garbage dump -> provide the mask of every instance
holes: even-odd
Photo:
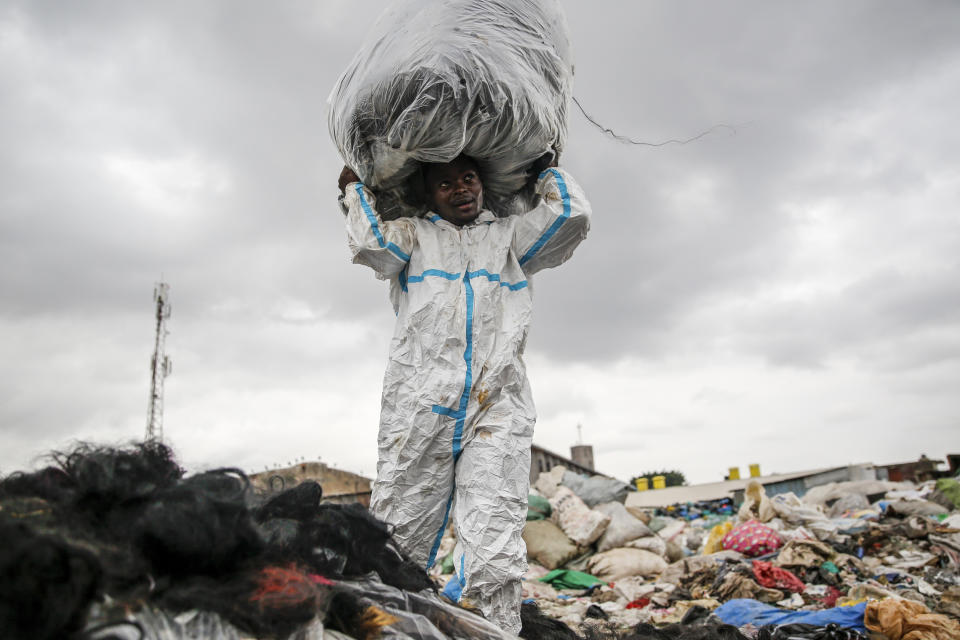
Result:
[[[13,473],[0,481],[0,638],[166,639],[175,638],[329,640],[380,638],[512,638],[473,611],[447,601],[437,590],[454,574],[449,556],[455,541],[445,536],[434,580],[404,557],[385,527],[358,504],[323,504],[321,486],[309,481],[276,494],[256,494],[242,471],[227,468],[186,476],[168,448],[153,442],[122,448],[82,445],[52,456],[52,464],[41,471]],[[607,526],[591,543],[577,544],[564,531],[583,531],[583,511],[548,509],[549,500],[533,493],[526,537],[530,558],[522,614],[524,638],[749,638],[753,639],[830,638],[946,639],[960,637],[960,513],[956,499],[957,479],[871,494],[867,507],[828,516],[823,505],[785,496],[770,496],[774,511],[766,521],[742,518],[724,501],[629,513],[616,498],[587,510]],[[743,546],[737,530],[762,528],[762,544]],[[564,491],[557,485],[553,502],[580,500]],[[605,534],[620,546],[598,551]],[[833,487],[843,499],[846,482]]]
[[[524,190],[531,164],[552,149],[562,151],[566,140],[568,108],[572,94],[573,67],[568,30],[559,3],[548,0],[403,0],[393,3],[377,21],[330,95],[328,121],[331,135],[343,159],[378,197],[378,210],[383,219],[422,214],[413,177],[423,162],[449,162],[463,152],[480,163],[487,208],[502,215],[529,210],[533,192]]]
[[[407,560],[384,525],[359,504],[321,504],[321,485],[309,481],[275,495],[255,495],[246,476],[237,469],[218,469],[186,476],[167,447],[152,442],[121,449],[81,444],[69,452],[51,454],[53,464],[38,472],[11,474],[0,481],[0,638],[38,640],[72,638],[163,639],[196,638],[224,640],[259,638],[314,640],[337,638],[482,638],[492,640],[510,637],[478,615],[443,600],[423,569]]]
[[[552,638],[678,638],[821,639],[865,638],[903,640],[960,638],[960,485],[955,477],[919,484],[872,481],[835,483],[813,489],[801,499],[791,493],[767,496],[759,482],[751,482],[738,509],[730,498],[651,509],[626,508],[614,482],[606,496],[589,495],[593,508],[578,493],[585,481],[559,466],[541,474],[532,487],[525,536],[530,567],[524,579],[524,630]],[[434,570],[440,582],[447,579],[442,565]],[[452,548],[452,540],[443,540],[442,549]]]

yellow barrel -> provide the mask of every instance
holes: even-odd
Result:
[[[749,465],[750,473],[750,478],[761,477],[760,465],[755,463]]]
[[[635,478],[635,484],[638,491],[645,491],[649,489],[649,483],[647,477]]]
[[[729,467],[728,480],[740,480],[740,472],[739,467]]]
[[[663,489],[666,487],[666,483],[665,476],[661,475],[657,475],[652,478],[653,484],[653,489]]]

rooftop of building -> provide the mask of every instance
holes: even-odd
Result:
[[[636,507],[662,507],[679,503],[694,502],[732,497],[735,491],[743,490],[751,480],[755,480],[765,485],[799,479],[845,468],[845,466],[829,467],[811,470],[743,478],[718,482],[693,485],[669,487],[660,489],[632,492],[627,497],[626,505]]]

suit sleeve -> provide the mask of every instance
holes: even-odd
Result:
[[[579,186],[565,171],[557,168],[549,168],[541,174],[536,187],[536,193],[541,196],[541,203],[529,212],[519,215],[514,228],[513,247],[522,268],[527,275],[531,275],[542,269],[556,266],[566,261],[586,236],[590,226],[591,208]]]
[[[397,274],[405,267],[416,244],[416,228],[413,220],[405,218],[389,221],[382,220],[375,208],[375,196],[362,183],[351,183],[346,187],[342,205],[346,215],[346,226],[349,246],[354,263],[370,266],[380,277],[389,278]]]

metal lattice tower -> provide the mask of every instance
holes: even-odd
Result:
[[[151,384],[145,441],[163,442],[163,408],[164,380],[172,371],[171,361],[165,354],[166,320],[171,316],[171,308],[169,302],[169,285],[160,281],[156,286],[154,292],[154,299],[156,303],[156,329],[155,348],[151,363]]]

